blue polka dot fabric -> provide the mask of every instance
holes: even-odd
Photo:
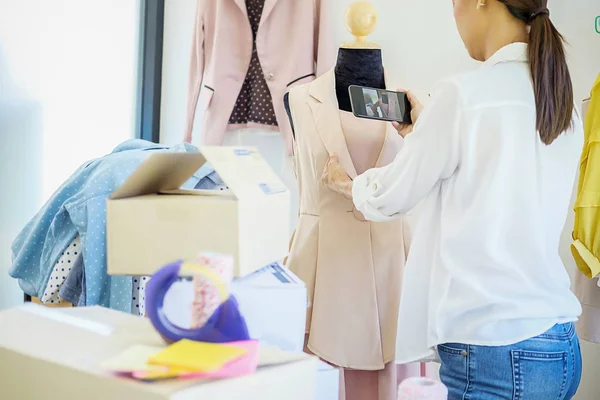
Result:
[[[12,245],[13,263],[8,275],[18,280],[22,290],[29,295],[42,298],[54,266],[63,252],[79,233],[86,278],[86,305],[99,305],[127,312],[131,312],[132,288],[132,277],[115,277],[107,275],[106,262],[106,201],[112,192],[118,188],[149,155],[156,151],[193,152],[198,149],[186,143],[170,147],[164,146],[141,140],[130,140],[120,145],[110,154],[84,164],[61,186],[15,239]],[[182,188],[214,188],[224,184],[209,164],[202,167]]]

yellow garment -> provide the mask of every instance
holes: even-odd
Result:
[[[585,122],[585,143],[580,163],[580,172],[577,197],[575,205],[575,222],[571,250],[579,270],[590,279],[600,274],[600,75],[593,88]]]

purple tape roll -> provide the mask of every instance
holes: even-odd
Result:
[[[204,342],[217,343],[250,340],[248,329],[245,321],[239,310],[239,306],[235,297],[231,296],[219,306],[213,314],[202,327],[191,329],[181,328],[170,321],[164,311],[164,301],[167,291],[178,279],[183,262],[177,261],[162,268],[153,275],[146,288],[146,312],[152,324],[158,332],[167,342],[172,343],[184,339]]]

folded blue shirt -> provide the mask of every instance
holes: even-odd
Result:
[[[86,285],[86,305],[99,305],[127,312],[131,310],[132,277],[107,276],[106,261],[106,201],[112,192],[118,188],[149,155],[157,151],[186,152],[194,152],[198,149],[188,144],[182,144],[170,147],[135,139],[117,146],[112,153],[84,164],[59,188],[37,214],[18,235],[12,245],[13,263],[9,271],[10,276],[17,279],[22,290],[30,296],[41,297],[47,285],[52,268],[63,251],[76,236],[80,234]],[[209,189],[222,186],[223,182],[210,165],[206,164],[183,185],[183,189],[198,188]]]

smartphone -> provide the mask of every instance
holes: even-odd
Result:
[[[412,124],[411,115],[411,106],[406,92],[397,92],[354,85],[349,86],[349,92],[353,114],[357,117],[364,118],[388,121],[395,121],[407,124]]]

